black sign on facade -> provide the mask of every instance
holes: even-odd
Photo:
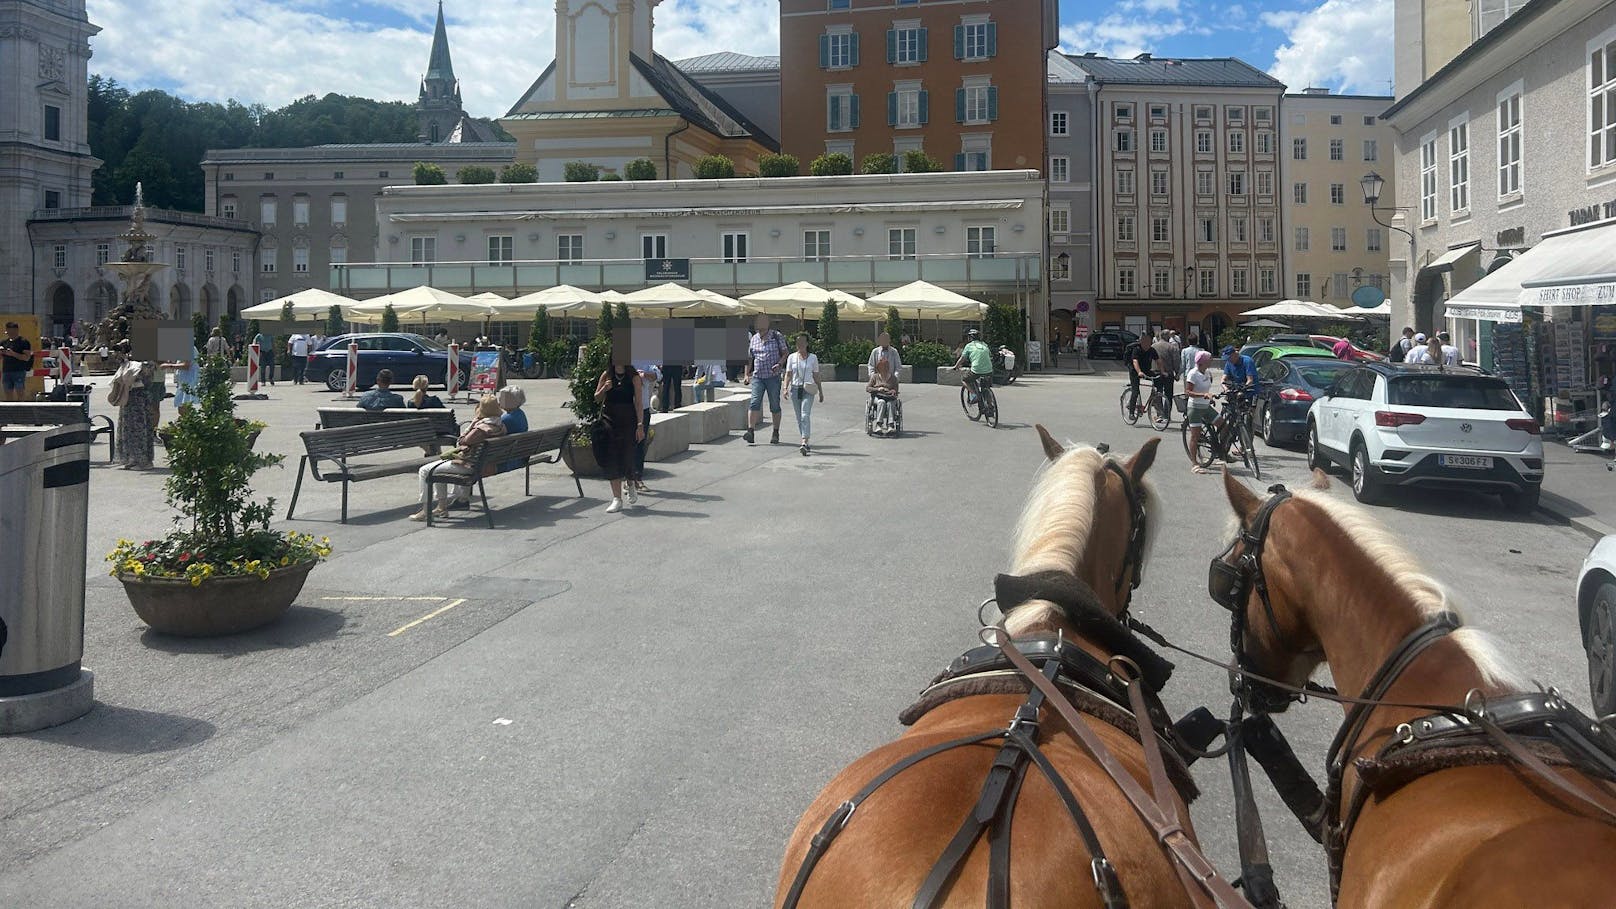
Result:
[[[651,283],[674,282],[688,282],[690,278],[690,260],[685,258],[644,259],[646,282]]]

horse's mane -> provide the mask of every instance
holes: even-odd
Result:
[[[1359,506],[1332,497],[1319,490],[1296,490],[1293,495],[1318,507],[1341,530],[1341,538],[1359,546],[1369,560],[1381,568],[1398,588],[1407,593],[1422,617],[1429,619],[1445,611],[1460,612],[1445,585],[1430,575],[1410,554],[1407,546],[1380,521]],[[1505,688],[1526,688],[1528,682],[1503,655],[1492,637],[1480,629],[1466,626],[1452,633],[1451,637],[1471,659],[1485,680],[1490,684]]]
[[[1082,560],[1096,519],[1098,491],[1102,486],[1107,456],[1090,446],[1068,445],[1066,451],[1055,461],[1044,461],[1016,524],[1012,542],[1011,574],[1026,574],[1039,571],[1071,571]],[[1142,558],[1147,561],[1162,518],[1154,488],[1147,479],[1139,484],[1149,519]],[[1012,623],[1007,615],[1007,628],[1013,634],[1021,633],[1028,627],[1046,620],[1053,607],[1038,600],[1026,605],[1043,608],[1019,610]]]

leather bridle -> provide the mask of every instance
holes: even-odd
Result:
[[[1280,483],[1270,487],[1271,496],[1261,506],[1248,524],[1242,524],[1239,534],[1221,554],[1210,562],[1208,587],[1211,598],[1231,613],[1230,648],[1242,672],[1230,678],[1234,691],[1255,713],[1281,713],[1300,696],[1252,678],[1251,663],[1245,644],[1249,629],[1249,593],[1257,592],[1270,633],[1282,648],[1295,650],[1280,624],[1272,602],[1263,565],[1263,558],[1273,512],[1291,498],[1291,492]]]
[[[1124,467],[1114,460],[1106,458],[1103,466],[1118,477],[1122,484],[1130,509],[1130,530],[1127,548],[1117,576],[1116,592],[1124,596],[1122,616],[1126,616],[1131,601],[1132,593],[1141,585],[1144,567],[1144,552],[1148,538],[1148,513],[1145,507],[1145,495]],[[1124,593],[1125,584],[1129,585]]]

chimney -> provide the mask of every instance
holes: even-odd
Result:
[[[1149,61],[1153,58],[1150,52],[1144,52],[1137,55],[1134,59],[1138,61]]]
[[[1326,87],[1308,87],[1303,90],[1302,94],[1307,95],[1323,95],[1328,96],[1332,91]]]

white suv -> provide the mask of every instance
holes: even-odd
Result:
[[[1389,486],[1412,485],[1478,488],[1499,493],[1507,506],[1522,512],[1536,509],[1545,465],[1539,427],[1504,381],[1473,368],[1371,363],[1340,375],[1327,395],[1317,400],[1308,414],[1308,465],[1322,469],[1333,462],[1349,466],[1355,498],[1368,504],[1380,500]]]

